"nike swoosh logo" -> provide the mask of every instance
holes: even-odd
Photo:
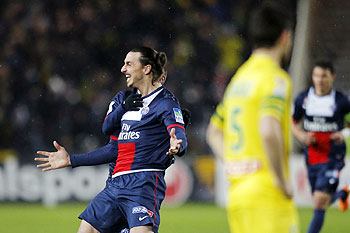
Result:
[[[139,217],[139,221],[141,221],[150,216],[145,215],[147,216]]]

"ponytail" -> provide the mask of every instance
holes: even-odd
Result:
[[[148,47],[141,47],[131,50],[131,52],[140,52],[141,54],[140,58],[140,62],[143,66],[150,65],[152,67],[151,71],[153,74],[152,83],[157,82],[161,78],[163,73],[166,72],[167,57],[165,53],[163,52],[158,52]]]

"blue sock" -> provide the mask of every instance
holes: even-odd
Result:
[[[324,221],[325,211],[326,210],[320,209],[316,209],[318,210],[314,210],[313,214],[313,218],[309,226],[308,233],[319,233],[322,227]]]
[[[332,195],[330,202],[330,205],[336,201],[336,200],[340,198],[344,200],[346,198],[347,194],[347,192],[343,190],[339,190],[341,191],[338,191]]]

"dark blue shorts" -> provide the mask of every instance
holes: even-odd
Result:
[[[339,166],[334,166],[333,164],[327,163],[320,163],[322,164],[309,165],[307,166],[308,172],[308,176],[311,187],[312,193],[316,190],[332,194],[336,191],[339,181],[340,170]]]
[[[98,194],[79,217],[92,225],[96,229],[102,233],[118,233],[122,231],[126,228],[130,229],[136,226],[140,226],[149,225],[153,226],[153,231],[157,233],[159,228],[160,221],[159,210],[162,202],[165,196],[165,191],[166,187],[164,177],[164,172],[138,172],[119,176],[107,182],[105,189]]]

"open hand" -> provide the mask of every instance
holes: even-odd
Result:
[[[178,153],[180,148],[180,143],[181,145],[182,141],[181,139],[178,140],[175,134],[175,128],[172,128],[170,132],[170,146],[169,151],[165,154],[169,155],[173,155]]]
[[[53,170],[70,166],[71,164],[69,155],[65,149],[65,148],[61,146],[55,141],[53,143],[54,147],[58,150],[56,152],[38,151],[37,150],[37,154],[43,155],[47,157],[38,157],[34,159],[35,161],[44,162],[46,162],[45,163],[37,165],[38,168],[43,168],[42,171],[46,171]]]

